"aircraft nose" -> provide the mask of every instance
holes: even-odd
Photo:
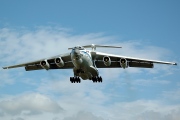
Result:
[[[80,53],[81,52],[77,49],[75,49],[74,52],[75,55],[79,55]]]
[[[71,54],[71,58],[75,60],[79,60],[81,58],[80,51],[77,49],[73,49]]]

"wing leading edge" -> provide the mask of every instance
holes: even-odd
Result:
[[[171,62],[162,61],[154,60],[145,59],[130,57],[117,55],[109,54],[99,52],[95,52],[93,53],[94,57],[94,58],[96,61],[95,63],[97,68],[112,68],[121,67],[120,62],[121,59],[123,59],[127,60],[128,64],[128,67],[137,67],[148,68],[152,68],[154,67],[153,64],[154,63],[162,64],[177,65],[177,63]],[[103,62],[104,62],[103,59],[106,55],[107,56],[111,59],[111,64],[110,66],[106,66]]]
[[[120,60],[123,59],[127,60],[128,64],[128,67],[135,67],[150,68],[154,68],[153,63],[163,64],[176,65],[177,65],[177,63],[171,62],[162,61],[154,60],[144,59],[131,57],[116,55],[99,52],[93,51],[91,51],[92,59],[95,60],[95,64],[97,68],[114,68],[123,67],[120,64]],[[50,65],[49,69],[69,69],[74,67],[73,62],[72,64],[71,58],[69,53],[64,54],[60,55],[59,55],[48,58],[38,60],[30,62],[20,64],[9,66],[3,67],[3,69],[7,69],[21,67],[25,67],[25,70],[28,71],[33,70],[37,70],[44,69],[40,64],[40,62],[46,60]],[[59,67],[55,64],[54,60],[60,57],[64,61],[64,65],[63,67]],[[111,64],[110,66],[106,66],[104,63],[103,59],[106,55],[107,56],[111,59]]]
[[[25,70],[28,71],[33,70],[37,70],[44,69],[40,64],[40,62],[46,60],[49,64],[50,65],[49,69],[67,69],[72,68],[74,67],[71,61],[70,55],[71,54],[67,53],[66,54],[54,56],[49,58],[41,59],[38,60],[25,63],[19,64],[14,65],[10,66],[3,67],[3,69],[7,69],[21,67],[25,67]],[[62,61],[63,59],[64,65],[63,67],[59,67],[55,64],[54,60],[57,58],[58,58],[61,57]]]

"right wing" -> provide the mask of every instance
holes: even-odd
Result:
[[[95,60],[95,64],[97,68],[117,68],[121,67],[120,62],[121,59],[126,59],[128,63],[128,67],[136,67],[149,68],[153,68],[153,63],[163,64],[176,65],[178,64],[173,62],[160,61],[156,60],[144,59],[131,57],[118,55],[109,54],[105,53],[97,52],[91,52],[92,55],[94,60]],[[111,64],[110,66],[106,66],[104,63],[103,58],[104,56],[108,56],[111,60]]]
[[[74,67],[74,66],[71,60],[70,53],[66,53],[66,54],[59,55],[48,58],[38,60],[25,63],[19,64],[14,65],[10,66],[3,67],[3,69],[7,69],[21,67],[25,67],[25,70],[28,71],[33,70],[37,70],[44,69],[40,64],[41,61],[47,60],[47,62],[48,62],[50,66],[49,69],[69,69]],[[61,57],[62,61],[63,59],[64,65],[63,67],[59,67],[56,65],[54,60],[59,57],[60,57]]]

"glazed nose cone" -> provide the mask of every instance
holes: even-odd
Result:
[[[75,49],[74,52],[75,55],[79,55],[80,53],[81,52],[77,49]]]

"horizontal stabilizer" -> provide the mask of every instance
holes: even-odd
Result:
[[[90,45],[86,45],[82,47],[87,48],[92,48],[93,51],[96,50],[96,47],[100,47],[109,48],[123,48],[119,46],[112,46],[102,45],[98,45],[92,44]]]

